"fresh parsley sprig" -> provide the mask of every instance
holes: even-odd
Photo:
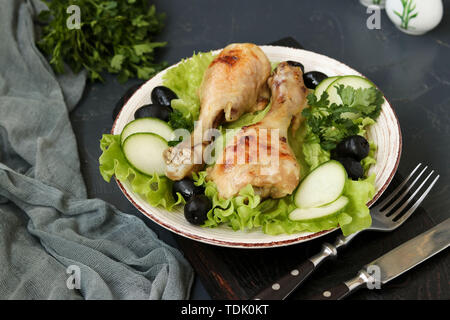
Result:
[[[337,93],[341,98],[342,104],[333,103],[330,105],[327,92],[323,92],[319,100],[314,94],[309,94],[307,98],[309,107],[304,109],[302,113],[307,122],[309,132],[319,138],[321,147],[328,151],[334,149],[341,140],[349,136],[362,133],[364,125],[372,123],[378,118],[384,100],[383,95],[377,88],[355,89],[350,86],[341,85],[337,87]]]
[[[181,112],[175,109],[174,109],[172,113],[170,114],[169,123],[172,129],[179,129],[181,128],[186,129],[192,132],[194,127],[193,122],[190,118],[186,118]]]
[[[37,44],[41,51],[48,56],[53,69],[58,73],[65,73],[65,63],[76,73],[86,68],[91,80],[103,80],[100,74],[106,72],[117,74],[120,82],[124,82],[131,77],[136,77],[146,80],[166,66],[166,63],[157,63],[155,57],[155,48],[166,46],[166,42],[154,42],[154,38],[163,28],[164,14],[158,14],[153,4],[149,5],[148,0],[61,0],[55,1],[43,0],[47,5],[49,10],[42,11],[39,16],[39,21],[45,24],[41,31],[42,35]],[[81,12],[79,29],[69,29],[66,24],[69,14],[65,12],[70,5],[75,5],[79,7]]]

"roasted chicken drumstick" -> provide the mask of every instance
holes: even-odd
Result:
[[[253,186],[256,192],[263,197],[280,198],[292,193],[298,184],[300,177],[300,169],[295,156],[287,141],[288,129],[291,124],[294,130],[298,128],[301,118],[301,111],[305,108],[307,91],[303,81],[302,70],[297,66],[292,65],[287,62],[282,62],[278,66],[273,75],[269,78],[268,82],[272,92],[272,105],[270,110],[263,120],[253,125],[241,129],[236,135],[231,143],[227,145],[221,156],[213,167],[209,169],[207,178],[215,182],[220,197],[229,198],[239,193],[242,188],[249,184]]]
[[[200,117],[190,138],[174,147],[168,148],[164,153],[166,164],[166,175],[173,180],[180,180],[203,167],[203,148],[210,143],[209,138],[204,135],[208,129],[215,128],[224,121],[236,121],[244,112],[251,112],[263,109],[267,104],[270,98],[270,92],[266,82],[270,75],[271,65],[263,51],[256,45],[249,43],[237,43],[228,45],[212,62],[205,72],[199,92],[200,102]]]

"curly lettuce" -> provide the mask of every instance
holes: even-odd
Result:
[[[172,210],[176,205],[185,203],[184,199],[179,195],[176,200],[172,193],[172,188],[173,182],[166,177],[162,177],[155,175],[151,176],[145,175],[137,171],[129,164],[124,155],[121,147],[119,135],[104,134],[100,142],[100,147],[103,152],[99,159],[99,169],[101,174],[105,181],[109,182],[113,175],[120,181],[125,182],[129,182],[133,191],[141,195],[153,206],[157,206],[162,207],[168,210]],[[176,66],[167,70],[164,76],[164,85],[173,90],[179,98],[171,102],[174,111],[171,116],[169,124],[175,129],[181,127],[192,129],[194,120],[198,118],[200,103],[197,92],[203,78],[204,72],[214,58],[212,53],[197,53],[192,58],[184,60]]]
[[[349,199],[349,203],[343,213],[338,215],[339,223],[342,231],[344,235],[348,235],[371,226],[371,217],[369,208],[367,207],[367,203],[372,199],[375,194],[375,173],[370,176],[363,180],[354,181],[350,179],[347,179],[345,186],[343,195],[347,196]]]
[[[255,194],[253,187],[248,185],[240,191],[238,195],[230,199],[223,199],[219,197],[218,191],[214,182],[206,180],[207,172],[202,171],[194,175],[195,184],[205,186],[205,194],[212,200],[213,208],[207,213],[207,220],[202,227],[216,227],[221,224],[226,224],[234,230],[250,230],[256,228],[261,228],[262,232],[272,235],[285,234],[291,234],[301,232],[318,232],[340,227],[344,236],[371,226],[370,212],[366,204],[372,199],[375,193],[375,175],[358,181],[347,179],[343,195],[349,198],[349,203],[343,211],[333,216],[313,221],[304,222],[289,220],[289,213],[296,208],[292,195],[279,199],[261,199],[259,195]],[[306,176],[309,172],[321,164],[330,160],[330,152],[321,148],[319,139],[311,133],[307,125],[303,123],[295,133],[290,132],[289,142],[301,168],[302,176]],[[241,128],[234,126],[229,126],[235,129],[220,137],[215,143],[222,147]],[[375,162],[374,153],[376,149],[375,145],[371,142],[370,154],[361,162],[366,170]],[[251,123],[260,115],[253,113],[254,119],[248,114],[245,122],[241,121],[242,127]]]
[[[336,215],[313,221],[302,222],[289,219],[289,213],[296,208],[292,195],[279,199],[267,199],[263,201],[254,191],[253,187],[249,185],[240,190],[238,195],[229,199],[220,198],[215,184],[211,181],[206,181],[206,170],[194,175],[195,184],[205,186],[205,194],[212,200],[213,208],[207,213],[207,220],[202,227],[216,227],[221,224],[225,223],[234,230],[248,230],[260,227],[263,232],[270,235],[291,234],[304,231],[317,232],[340,227],[344,236],[366,228],[371,225],[370,211],[365,204],[375,195],[375,174],[363,180],[355,181],[347,179],[343,194],[349,198],[349,203],[343,211]]]
[[[227,224],[234,230],[248,230],[259,228],[265,233],[270,235],[289,234],[306,231],[317,232],[340,227],[344,235],[369,227],[371,223],[370,214],[366,204],[375,194],[375,175],[358,181],[346,180],[344,195],[349,198],[349,203],[343,211],[333,216],[306,222],[289,220],[289,213],[296,208],[292,195],[279,199],[261,199],[250,184],[240,191],[238,195],[230,199],[220,199],[215,183],[206,179],[206,170],[193,175],[195,184],[204,186],[206,195],[212,200],[212,208],[208,213],[203,227],[216,227],[222,224]],[[100,172],[107,183],[113,175],[120,181],[130,183],[132,190],[145,198],[149,204],[172,210],[177,204],[185,204],[184,199],[178,194],[176,200],[172,193],[173,182],[166,177],[148,176],[136,171],[127,161],[122,151],[118,135],[104,134],[100,142],[100,146],[103,152],[100,158]],[[204,72],[215,57],[211,53],[199,53],[168,70],[163,77],[163,84],[171,89],[178,95],[178,99],[172,101],[173,113],[169,123],[174,128],[182,127],[192,129],[193,122],[199,117],[200,102],[197,92],[201,84]],[[311,115],[295,133],[290,132],[288,141],[299,163],[303,177],[318,166],[330,159],[329,145],[325,149],[322,137],[331,137],[336,133],[323,130],[319,132],[313,131],[321,118],[316,115],[311,108]],[[243,127],[254,124],[264,118],[270,108],[270,103],[266,108],[258,112],[245,114],[236,121],[220,128],[223,134],[215,140],[213,154],[217,157],[231,138]],[[365,135],[367,127],[375,122],[372,116],[379,111],[375,108],[369,116],[365,115],[350,121],[357,134]],[[376,149],[375,144],[371,143],[369,156],[361,161],[366,173],[375,160],[374,156]],[[325,98],[314,102],[319,105],[326,102]],[[342,95],[350,96],[353,92],[342,91]],[[361,101],[367,100],[372,97],[368,94],[368,98],[362,96]]]
[[[197,91],[201,84],[203,77],[205,71],[214,58],[213,53],[209,52],[207,53],[202,53],[194,54],[191,58],[183,60],[176,66],[167,70],[163,77],[163,85],[174,91],[177,95],[179,99],[172,100],[171,103],[172,108],[180,112],[186,120],[192,123],[199,118],[200,106],[200,102]]]
[[[361,164],[364,170],[364,173],[367,177],[368,171],[373,164],[376,164],[375,153],[377,149],[377,148],[376,144],[372,141],[369,141],[369,153],[367,157],[361,160]]]
[[[264,109],[259,111],[246,113],[244,114],[237,120],[224,125],[224,128],[229,129],[233,129],[240,128],[246,126],[252,125],[262,120],[271,108],[271,103],[269,103]]]
[[[303,156],[310,169],[313,170],[321,164],[330,160],[330,152],[322,148],[320,144],[320,140],[318,136],[314,135],[315,134],[308,133],[305,139],[302,144],[302,148]]]
[[[178,195],[178,199],[174,199],[172,192],[172,186],[173,182],[167,177],[161,177],[157,175],[149,176],[136,171],[129,163],[126,159],[121,147],[120,140],[120,135],[104,134],[100,142],[100,147],[103,152],[99,159],[100,164],[99,169],[102,176],[106,182],[110,182],[113,175],[121,182],[129,182],[133,191],[139,194],[146,199],[149,204],[162,207],[170,211],[178,204],[184,204],[184,199]]]

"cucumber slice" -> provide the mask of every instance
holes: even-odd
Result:
[[[137,170],[142,173],[149,175],[157,174],[161,176],[164,175],[166,166],[163,157],[163,152],[168,146],[167,141],[158,135],[153,133],[136,133],[127,137],[123,143],[122,148],[125,156],[129,163]]]
[[[330,106],[332,103],[341,104],[343,103],[340,97],[337,92],[336,86],[340,85],[349,86],[353,87],[354,89],[376,87],[372,82],[365,78],[360,76],[342,76],[337,79],[330,84],[326,90],[329,96]]]
[[[321,165],[308,174],[301,183],[295,194],[295,203],[298,208],[306,208],[319,207],[330,203],[334,201],[342,195],[347,177],[346,171],[342,164],[335,160],[331,160]]]
[[[122,131],[121,136],[121,143],[123,144],[126,139],[133,134],[138,133],[153,133],[159,135],[167,141],[173,140],[174,136],[174,132],[170,126],[165,122],[159,119],[155,118],[148,117],[146,118],[140,118],[132,121],[126,125]]]
[[[318,100],[321,96],[324,91],[326,91],[326,90],[330,84],[339,78],[341,77],[339,76],[332,76],[334,77],[329,77],[320,82],[317,86],[315,90],[315,94]]]
[[[289,219],[297,221],[310,221],[314,220],[319,219],[340,213],[348,205],[349,200],[346,196],[340,196],[337,200],[327,205],[319,207],[311,208],[298,208],[292,211],[289,215]]]

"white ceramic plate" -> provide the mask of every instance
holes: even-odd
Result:
[[[173,212],[151,206],[140,196],[132,191],[129,184],[117,181],[120,188],[137,209],[150,219],[173,232],[191,239],[214,245],[245,248],[265,248],[295,244],[317,238],[334,230],[323,231],[318,233],[303,232],[290,235],[280,235],[274,236],[265,234],[259,230],[247,231],[234,231],[225,225],[217,228],[202,228],[188,223],[185,219],[181,208]],[[378,199],[391,181],[396,171],[400,159],[402,143],[400,127],[396,115],[386,98],[376,124],[371,126],[368,132],[369,138],[375,142],[378,148],[376,155],[377,163],[370,170],[376,173],[376,194],[370,205]],[[292,60],[301,62],[305,68],[305,72],[312,71],[321,71],[329,76],[342,75],[361,75],[360,73],[342,63],[323,55],[304,50],[274,46],[260,46],[272,62]],[[125,104],[115,121],[112,130],[112,134],[120,134],[125,125],[134,119],[134,112],[143,105],[151,103],[150,95],[153,88],[162,84],[162,78],[165,72],[164,70],[141,86]],[[219,49],[213,53],[220,53]]]

